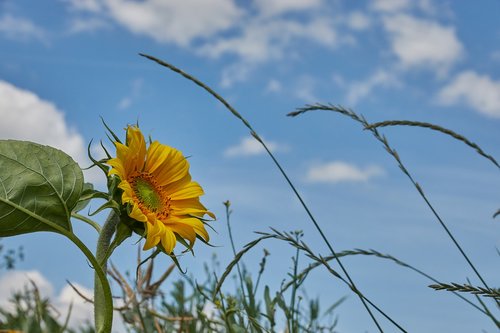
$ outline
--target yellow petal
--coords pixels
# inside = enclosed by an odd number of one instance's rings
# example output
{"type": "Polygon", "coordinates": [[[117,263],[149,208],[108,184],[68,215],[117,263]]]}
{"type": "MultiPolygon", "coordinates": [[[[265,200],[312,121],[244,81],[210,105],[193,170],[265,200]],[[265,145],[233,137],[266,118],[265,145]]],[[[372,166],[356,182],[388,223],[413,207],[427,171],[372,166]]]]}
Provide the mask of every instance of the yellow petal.
{"type": "Polygon", "coordinates": [[[171,228],[165,228],[165,229],[161,237],[161,243],[166,252],[170,254],[173,250],[176,244],[176,238],[174,234],[170,229],[171,228]]]}
{"type": "Polygon", "coordinates": [[[204,240],[208,242],[209,240],[209,235],[205,228],[204,224],[198,219],[196,218],[183,218],[176,222],[180,224],[185,224],[192,227],[196,233],[197,235],[201,236],[204,240]]]}
{"type": "Polygon", "coordinates": [[[122,180],[117,187],[123,190],[122,197],[122,202],[125,203],[132,203],[136,201],[136,199],[134,195],[134,192],[130,184],[127,180],[122,180]]]}
{"type": "Polygon", "coordinates": [[[133,157],[134,155],[127,146],[117,142],[115,143],[117,159],[121,161],[124,171],[122,179],[123,178],[127,178],[129,173],[131,173],[133,170],[132,166],[134,165],[133,157]]]}
{"type": "Polygon", "coordinates": [[[146,156],[146,161],[145,168],[148,172],[152,173],[153,172],[164,163],[169,161],[165,160],[166,155],[164,149],[165,146],[161,144],[157,141],[153,141],[148,148],[146,156]]]}
{"type": "Polygon", "coordinates": [[[153,222],[146,222],[146,242],[144,246],[144,250],[147,250],[157,245],[160,241],[162,235],[162,231],[161,226],[164,226],[163,225],[160,221],[157,221],[153,222]]]}
{"type": "Polygon", "coordinates": [[[125,169],[121,160],[117,158],[113,158],[113,159],[108,160],[107,164],[111,166],[112,167],[108,173],[108,175],[112,175],[113,174],[117,175],[120,179],[125,179],[127,178],[127,174],[125,169]]]}
{"type": "Polygon", "coordinates": [[[148,220],[147,216],[143,213],[141,209],[135,203],[131,205],[131,210],[128,215],[132,218],[140,222],[142,222],[146,223],[148,220]]]}
{"type": "Polygon", "coordinates": [[[195,242],[196,238],[196,234],[194,230],[191,226],[184,224],[178,223],[174,223],[172,224],[167,224],[166,226],[176,233],[181,237],[188,240],[191,246],[195,242]]]}
{"type": "Polygon", "coordinates": [[[165,186],[162,186],[162,189],[168,194],[174,193],[180,190],[186,186],[190,183],[191,183],[191,177],[188,172],[186,176],[175,182],[169,184],[165,186]]]}
{"type": "Polygon", "coordinates": [[[153,237],[146,235],[146,241],[143,248],[144,251],[148,250],[154,247],[160,242],[160,238],[159,236],[153,237]]]}
{"type": "Polygon", "coordinates": [[[158,184],[164,186],[177,181],[181,179],[187,175],[189,170],[189,165],[186,159],[180,151],[171,147],[154,142],[149,146],[146,164],[146,170],[154,175],[158,184]]]}
{"type": "Polygon", "coordinates": [[[142,133],[138,128],[134,126],[130,126],[127,130],[127,145],[129,149],[129,158],[132,162],[127,170],[132,171],[137,171],[141,172],[143,170],[145,161],[146,153],[146,143],[144,137],[142,133]]]}
{"type": "Polygon", "coordinates": [[[172,214],[179,216],[184,215],[193,215],[201,217],[206,214],[215,219],[215,215],[212,212],[208,211],[206,207],[200,202],[198,198],[190,198],[192,199],[176,200],[171,200],[171,206],[172,214]]]}
{"type": "Polygon", "coordinates": [[[172,200],[180,200],[194,198],[198,197],[204,194],[203,190],[199,184],[195,182],[190,182],[183,187],[174,192],[168,194],[172,200]]]}

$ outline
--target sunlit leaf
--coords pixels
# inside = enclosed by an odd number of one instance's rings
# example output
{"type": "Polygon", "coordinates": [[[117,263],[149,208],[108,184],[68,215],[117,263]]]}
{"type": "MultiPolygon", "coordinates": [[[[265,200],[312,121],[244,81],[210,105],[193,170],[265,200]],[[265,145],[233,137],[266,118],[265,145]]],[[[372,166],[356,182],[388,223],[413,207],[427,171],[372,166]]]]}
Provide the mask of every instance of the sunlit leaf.
{"type": "Polygon", "coordinates": [[[40,231],[51,231],[58,232],[61,228],[71,232],[70,216],[80,197],[83,189],[83,175],[81,170],[71,157],[61,151],[51,147],[24,141],[6,140],[0,140],[0,237],[40,231]]]}

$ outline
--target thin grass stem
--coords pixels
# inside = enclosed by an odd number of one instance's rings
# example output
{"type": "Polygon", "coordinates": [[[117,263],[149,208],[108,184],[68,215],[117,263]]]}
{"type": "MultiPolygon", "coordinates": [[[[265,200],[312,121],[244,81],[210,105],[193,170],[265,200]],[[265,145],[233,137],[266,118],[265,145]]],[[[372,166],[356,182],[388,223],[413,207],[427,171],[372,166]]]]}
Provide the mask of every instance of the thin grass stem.
{"type": "MultiPolygon", "coordinates": [[[[293,333],[297,333],[298,332],[297,327],[298,320],[295,319],[296,316],[298,316],[298,310],[295,309],[296,293],[299,286],[298,279],[297,281],[298,268],[298,264],[300,252],[300,248],[296,248],[296,253],[294,258],[292,258],[293,262],[293,286],[291,296],[291,330],[293,333]]],[[[300,236],[300,234],[296,233],[295,235],[297,238],[297,243],[300,236]]]]}
{"type": "Polygon", "coordinates": [[[237,253],[234,260],[230,262],[226,269],[217,282],[213,292],[214,297],[218,293],[224,282],[229,275],[236,264],[245,254],[261,242],[268,239],[275,239],[284,241],[297,248],[305,252],[308,257],[324,266],[329,272],[331,274],[343,282],[355,293],[369,304],[396,327],[402,332],[408,332],[403,328],[382,310],[372,302],[363,294],[359,290],[353,289],[352,285],[343,277],[332,268],[324,258],[325,257],[318,256],[303,242],[297,242],[293,237],[286,233],[281,233],[271,228],[274,233],[270,233],[256,232],[262,236],[246,244],[241,251],[237,253]]]}
{"type": "MultiPolygon", "coordinates": [[[[370,125],[363,116],[358,115],[353,111],[340,106],[317,104],[315,105],[306,105],[306,106],[288,114],[288,116],[296,116],[307,112],[320,110],[323,111],[332,111],[347,116],[363,125],[363,127],[368,129],[378,141],[382,143],[387,152],[395,159],[399,167],[415,187],[420,195],[448,236],[452,241],[468,264],[485,287],[490,290],[491,289],[486,282],[467,255],[449,229],[441,217],[430,202],[424,192],[422,188],[415,180],[403,163],[395,149],[391,148],[385,136],[380,135],[377,128],[369,128],[370,125]]],[[[496,300],[497,305],[500,306],[500,302],[496,300]]]]}
{"type": "MultiPolygon", "coordinates": [[[[230,221],[231,210],[230,209],[230,201],[225,201],[224,204],[226,211],[226,222],[227,224],[229,237],[234,257],[235,255],[236,257],[236,248],[234,242],[230,221]]],[[[240,286],[240,287],[242,291],[243,298],[243,302],[246,303],[246,295],[243,283],[244,283],[243,276],[240,266],[238,261],[237,266],[237,270],[239,278],[240,286]]]]}
{"type": "MultiPolygon", "coordinates": [[[[401,260],[391,255],[381,253],[377,251],[372,249],[368,250],[358,249],[348,250],[337,253],[338,257],[342,257],[354,255],[374,256],[378,258],[390,260],[399,265],[407,268],[423,276],[437,284],[442,283],[436,279],[428,274],[401,260]]],[[[301,279],[305,278],[312,270],[321,265],[321,262],[314,262],[297,275],[301,279]]],[[[488,312],[484,310],[480,307],[472,302],[468,299],[456,292],[452,291],[453,294],[469,304],[485,315],[489,316],[488,312]]],[[[291,280],[284,284],[282,288],[282,292],[286,290],[292,286],[294,282],[291,280]]],[[[323,257],[326,261],[330,261],[334,259],[332,256],[323,257]]]]}
{"type": "Polygon", "coordinates": [[[449,129],[433,124],[424,122],[403,120],[390,120],[392,121],[387,121],[372,123],[366,126],[365,129],[369,130],[382,127],[393,126],[407,126],[427,128],[432,130],[437,131],[450,136],[464,143],[468,146],[474,149],[480,155],[486,158],[492,162],[496,167],[500,169],[500,165],[491,155],[487,154],[476,144],[465,137],[449,129]]]}
{"type": "MultiPolygon", "coordinates": [[[[202,88],[219,101],[236,117],[242,121],[245,126],[249,129],[251,134],[256,140],[260,142],[279,170],[284,177],[303,207],[318,232],[332,254],[336,259],[336,261],[348,280],[350,285],[353,290],[358,290],[354,282],[336,254],[330,242],[327,238],[316,220],[288,176],[272,153],[247,120],[238,112],[223,98],[211,88],[199,80],[178,68],[168,63],[149,55],[140,53],[140,55],[161,65],[179,74],[202,88]]],[[[382,328],[363,298],[358,294],[359,297],[365,309],[380,332],[383,332],[382,328]]]]}

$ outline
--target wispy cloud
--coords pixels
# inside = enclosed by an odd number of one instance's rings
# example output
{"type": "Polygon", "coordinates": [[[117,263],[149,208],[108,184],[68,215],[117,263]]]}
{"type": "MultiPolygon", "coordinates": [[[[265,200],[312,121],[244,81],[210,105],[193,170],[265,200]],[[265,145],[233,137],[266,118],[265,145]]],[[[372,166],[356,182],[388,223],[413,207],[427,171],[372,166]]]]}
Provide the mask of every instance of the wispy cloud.
{"type": "Polygon", "coordinates": [[[318,164],[310,167],[306,175],[306,181],[312,183],[329,183],[333,184],[343,182],[365,182],[373,178],[384,174],[384,170],[380,166],[371,165],[364,168],[359,167],[353,164],[341,161],[326,162],[328,163],[318,164]]]}
{"type": "Polygon", "coordinates": [[[369,16],[361,12],[357,11],[351,13],[347,16],[346,21],[347,26],[354,30],[356,30],[360,31],[368,29],[371,25],[372,24],[371,19],[369,16]]]}
{"type": "MultiPolygon", "coordinates": [[[[257,0],[250,6],[242,6],[235,0],[213,0],[209,1],[183,0],[160,1],[156,0],[133,1],[129,0],[86,0],[82,2],[68,0],[67,3],[73,14],[86,13],[85,19],[79,18],[74,19],[72,31],[93,31],[104,27],[103,18],[124,27],[132,33],[151,38],[160,43],[170,43],[190,50],[204,57],[219,58],[225,56],[233,56],[222,76],[221,86],[229,87],[236,82],[245,81],[257,65],[286,58],[297,57],[291,53],[299,53],[298,43],[309,43],[329,48],[333,48],[349,40],[348,35],[338,35],[332,16],[320,9],[327,8],[323,0],[281,0],[271,1],[257,0]],[[286,15],[291,12],[300,12],[300,17],[286,15]]],[[[352,23],[360,29],[365,23],[359,14],[352,23]]]]}
{"type": "Polygon", "coordinates": [[[497,51],[493,51],[490,55],[490,58],[495,61],[500,61],[500,50],[495,50],[497,51]]]}
{"type": "Polygon", "coordinates": [[[352,105],[354,105],[364,98],[370,95],[375,88],[386,87],[396,87],[401,85],[395,73],[385,70],[380,69],[375,72],[364,80],[359,81],[351,83],[348,87],[347,98],[347,102],[352,105]]]}
{"type": "Polygon", "coordinates": [[[444,105],[454,105],[465,104],[483,114],[491,117],[500,118],[500,81],[495,81],[487,75],[482,75],[470,70],[459,73],[450,83],[440,90],[437,97],[438,102],[444,105]]]}
{"type": "Polygon", "coordinates": [[[332,47],[336,45],[338,40],[336,32],[331,21],[326,18],[317,17],[309,21],[305,21],[277,18],[270,20],[256,17],[249,20],[242,25],[240,32],[232,37],[220,37],[203,45],[199,50],[200,54],[216,58],[226,54],[232,54],[247,62],[262,62],[280,59],[285,55],[287,50],[293,43],[300,40],[317,43],[324,46],[332,47]]]}
{"type": "Polygon", "coordinates": [[[296,80],[294,91],[295,96],[300,99],[304,102],[309,103],[313,103],[318,101],[320,99],[316,95],[315,90],[317,83],[315,79],[311,76],[303,75],[296,80]]]}
{"type": "Polygon", "coordinates": [[[283,88],[281,82],[275,79],[270,79],[267,84],[265,91],[269,93],[277,93],[281,92],[283,88]]]}
{"type": "Polygon", "coordinates": [[[68,30],[68,34],[73,34],[87,32],[93,32],[108,28],[110,27],[110,24],[105,20],[101,18],[95,17],[89,18],[75,18],[70,22],[70,26],[68,30]]]}
{"type": "Polygon", "coordinates": [[[166,42],[185,47],[190,45],[196,39],[210,37],[235,25],[241,17],[242,13],[233,0],[214,0],[210,1],[180,0],[161,1],[153,0],[136,1],[124,0],[86,0],[83,5],[77,1],[69,1],[72,9],[91,12],[108,16],[113,20],[133,33],[149,37],[159,42],[166,42]]]}
{"type": "MultiPolygon", "coordinates": [[[[252,156],[260,155],[265,153],[265,150],[261,144],[257,140],[250,136],[244,138],[237,144],[229,147],[224,151],[224,155],[227,157],[252,156]]],[[[276,142],[264,140],[267,146],[272,152],[282,151],[288,151],[289,148],[285,145],[276,143],[276,142]]]]}
{"type": "Polygon", "coordinates": [[[377,11],[384,12],[398,12],[406,9],[410,7],[411,3],[410,0],[375,0],[370,3],[371,8],[377,11]]]}
{"type": "Polygon", "coordinates": [[[464,49],[462,44],[456,35],[454,27],[450,26],[444,26],[435,21],[417,18],[406,14],[398,14],[383,17],[384,27],[389,34],[392,52],[397,56],[402,66],[406,68],[430,68],[437,71],[441,75],[446,74],[450,67],[456,63],[464,55],[464,49]]]}
{"type": "Polygon", "coordinates": [[[372,10],[386,14],[400,13],[409,11],[411,9],[415,8],[419,9],[425,13],[430,14],[435,14],[436,10],[432,0],[374,0],[370,2],[370,7],[372,10]]]}
{"type": "Polygon", "coordinates": [[[138,78],[140,79],[135,79],[131,84],[131,89],[128,95],[122,98],[118,104],[118,109],[123,110],[128,109],[136,99],[140,96],[144,81],[143,80],[143,79],[138,78]]]}
{"type": "Polygon", "coordinates": [[[98,12],[102,10],[104,5],[102,0],[62,0],[65,2],[69,4],[72,9],[77,10],[82,10],[92,12],[98,12]]]}
{"type": "Polygon", "coordinates": [[[223,88],[228,88],[232,86],[236,83],[246,81],[251,73],[255,67],[256,64],[243,61],[238,61],[225,67],[222,72],[220,84],[223,88]]]}
{"type": "Polygon", "coordinates": [[[48,41],[47,35],[45,31],[30,20],[26,18],[21,17],[13,16],[9,14],[4,14],[0,19],[0,34],[10,39],[24,41],[37,40],[46,44],[48,41]]]}
{"type": "Polygon", "coordinates": [[[322,4],[323,0],[275,0],[271,1],[267,0],[254,0],[256,6],[261,13],[266,16],[272,16],[294,11],[301,11],[314,9],[319,8],[322,4]]]}

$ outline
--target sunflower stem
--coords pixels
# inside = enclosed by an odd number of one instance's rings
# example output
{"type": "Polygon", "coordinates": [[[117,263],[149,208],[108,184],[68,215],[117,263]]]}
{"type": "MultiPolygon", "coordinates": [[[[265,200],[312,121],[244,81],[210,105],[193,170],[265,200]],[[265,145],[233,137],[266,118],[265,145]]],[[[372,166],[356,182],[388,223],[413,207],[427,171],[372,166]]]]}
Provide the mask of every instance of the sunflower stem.
{"type": "MultiPolygon", "coordinates": [[[[111,211],[100,232],[97,244],[96,255],[96,259],[105,275],[107,272],[107,261],[109,254],[108,253],[112,237],[116,230],[116,227],[120,219],[118,215],[113,211],[111,211]]],[[[96,332],[102,332],[104,327],[111,327],[112,319],[112,314],[105,317],[105,310],[106,298],[111,298],[112,297],[111,293],[105,293],[102,284],[103,283],[95,274],[94,283],[94,315],[96,332]]]]}

